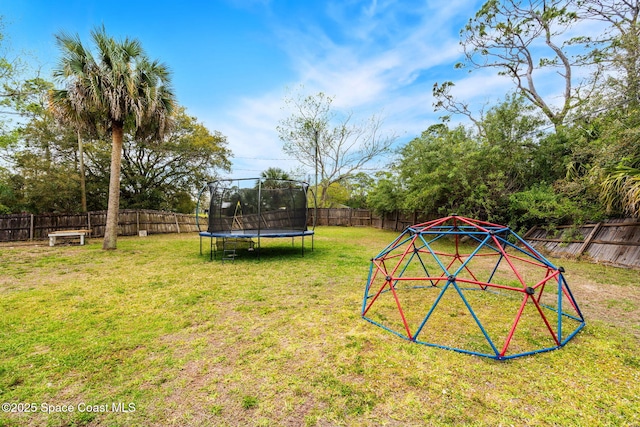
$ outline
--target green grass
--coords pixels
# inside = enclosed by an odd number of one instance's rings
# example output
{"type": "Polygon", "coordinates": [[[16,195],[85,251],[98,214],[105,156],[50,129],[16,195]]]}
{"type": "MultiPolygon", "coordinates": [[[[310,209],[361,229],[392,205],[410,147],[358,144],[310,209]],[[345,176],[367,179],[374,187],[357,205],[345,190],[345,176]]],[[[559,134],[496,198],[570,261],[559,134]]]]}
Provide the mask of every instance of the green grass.
{"type": "MultiPolygon", "coordinates": [[[[194,233],[119,239],[117,251],[103,251],[97,238],[85,246],[0,247],[0,402],[35,404],[36,412],[22,413],[0,412],[0,426],[321,426],[442,425],[493,426],[502,425],[555,426],[640,426],[639,272],[574,261],[557,262],[567,268],[566,278],[587,320],[587,327],[562,349],[503,362],[412,344],[361,319],[360,312],[370,259],[389,243],[397,234],[368,228],[318,227],[313,253],[308,238],[304,258],[300,254],[300,240],[292,249],[289,239],[264,240],[260,260],[245,252],[234,262],[209,261],[208,254],[200,255],[198,237],[194,233]],[[60,411],[73,405],[74,412],[44,413],[44,407],[60,411]]],[[[477,336],[450,334],[476,346],[477,336]]]]}

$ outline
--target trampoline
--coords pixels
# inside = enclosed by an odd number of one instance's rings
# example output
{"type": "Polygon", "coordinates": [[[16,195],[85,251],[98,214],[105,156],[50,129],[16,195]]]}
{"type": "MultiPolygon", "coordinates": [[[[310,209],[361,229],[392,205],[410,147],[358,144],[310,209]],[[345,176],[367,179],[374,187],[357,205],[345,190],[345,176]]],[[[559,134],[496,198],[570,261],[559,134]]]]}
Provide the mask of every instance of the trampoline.
{"type": "Polygon", "coordinates": [[[304,181],[259,178],[243,178],[241,179],[222,179],[211,182],[204,186],[198,198],[197,217],[200,240],[200,253],[203,253],[203,239],[210,238],[210,259],[213,260],[220,251],[222,260],[234,260],[242,249],[254,250],[259,258],[262,238],[291,238],[293,246],[295,237],[302,237],[301,252],[303,256],[305,248],[304,237],[311,236],[313,250],[313,241],[314,231],[307,228],[308,216],[307,202],[309,185],[304,181]],[[201,229],[200,219],[203,213],[207,215],[207,231],[201,229]]]}

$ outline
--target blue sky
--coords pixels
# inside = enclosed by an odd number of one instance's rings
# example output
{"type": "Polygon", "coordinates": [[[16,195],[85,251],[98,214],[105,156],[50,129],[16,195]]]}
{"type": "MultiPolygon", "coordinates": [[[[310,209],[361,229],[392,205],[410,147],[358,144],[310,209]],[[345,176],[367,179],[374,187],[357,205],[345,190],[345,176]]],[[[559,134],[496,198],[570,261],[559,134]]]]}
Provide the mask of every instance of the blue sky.
{"type": "Polygon", "coordinates": [[[237,0],[183,1],[1,0],[0,12],[4,19],[6,43],[15,54],[23,55],[48,78],[60,54],[53,35],[61,31],[78,35],[88,43],[91,29],[104,24],[108,33],[119,38],[126,36],[139,39],[150,57],[166,63],[173,72],[173,84],[179,103],[211,130],[217,130],[226,135],[233,154],[233,177],[253,177],[269,167],[280,167],[288,171],[299,165],[282,152],[276,129],[279,120],[289,115],[283,102],[288,90],[302,87],[305,94],[321,92],[335,97],[334,107],[363,119],[377,113],[384,117],[385,128],[400,135],[399,144],[408,141],[436,122],[441,114],[433,112],[431,90],[434,82],[456,80],[456,91],[469,101],[492,102],[503,98],[510,86],[508,81],[486,72],[467,73],[453,69],[454,64],[462,59],[459,44],[459,31],[483,2],[470,0],[429,1],[407,0],[237,0]]]}

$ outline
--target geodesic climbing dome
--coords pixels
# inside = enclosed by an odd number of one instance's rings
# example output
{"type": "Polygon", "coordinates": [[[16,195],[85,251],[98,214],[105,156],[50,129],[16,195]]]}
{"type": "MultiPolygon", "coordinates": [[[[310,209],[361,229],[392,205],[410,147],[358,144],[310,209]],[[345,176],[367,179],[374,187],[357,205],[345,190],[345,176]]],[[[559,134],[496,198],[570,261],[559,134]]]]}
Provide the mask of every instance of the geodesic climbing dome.
{"type": "Polygon", "coordinates": [[[564,277],[564,269],[554,265],[506,226],[453,215],[448,217],[410,226],[376,256],[372,259],[362,305],[362,318],[407,340],[426,345],[502,360],[561,348],[585,326],[585,321],[564,277]]]}

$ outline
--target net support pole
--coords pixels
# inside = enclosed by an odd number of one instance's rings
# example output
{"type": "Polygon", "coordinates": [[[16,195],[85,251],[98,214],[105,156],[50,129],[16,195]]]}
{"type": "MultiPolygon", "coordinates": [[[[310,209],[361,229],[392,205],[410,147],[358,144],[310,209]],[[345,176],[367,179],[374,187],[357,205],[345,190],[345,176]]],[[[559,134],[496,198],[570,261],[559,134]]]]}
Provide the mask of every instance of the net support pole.
{"type": "Polygon", "coordinates": [[[259,260],[260,258],[261,236],[261,220],[262,190],[262,179],[258,179],[258,204],[257,209],[258,219],[257,224],[258,222],[258,245],[257,256],[259,260]]]}

